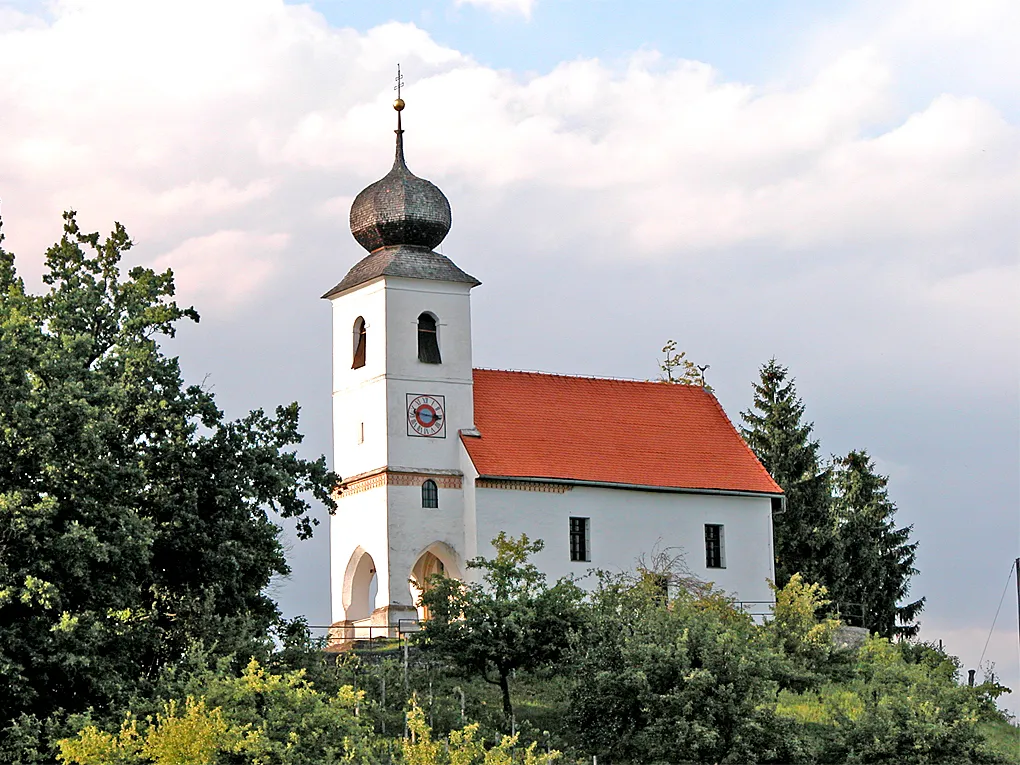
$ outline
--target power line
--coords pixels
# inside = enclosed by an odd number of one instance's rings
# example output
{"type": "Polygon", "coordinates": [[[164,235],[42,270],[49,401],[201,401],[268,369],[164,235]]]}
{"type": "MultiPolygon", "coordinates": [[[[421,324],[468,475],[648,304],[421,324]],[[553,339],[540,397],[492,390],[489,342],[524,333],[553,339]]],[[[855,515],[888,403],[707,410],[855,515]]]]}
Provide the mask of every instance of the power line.
{"type": "Polygon", "coordinates": [[[1017,564],[1015,560],[1011,565],[1002,594],[988,636],[978,663],[978,667],[980,667],[992,635],[999,614],[1011,579],[1017,564]]]}

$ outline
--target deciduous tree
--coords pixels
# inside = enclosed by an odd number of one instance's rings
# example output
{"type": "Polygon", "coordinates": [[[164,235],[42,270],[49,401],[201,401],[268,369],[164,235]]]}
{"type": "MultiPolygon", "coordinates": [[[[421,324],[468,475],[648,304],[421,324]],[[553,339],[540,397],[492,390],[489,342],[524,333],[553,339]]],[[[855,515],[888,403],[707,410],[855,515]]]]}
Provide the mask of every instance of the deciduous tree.
{"type": "Polygon", "coordinates": [[[481,582],[468,584],[441,574],[431,576],[421,598],[431,615],[419,637],[423,650],[447,657],[455,664],[500,687],[505,718],[508,724],[513,716],[509,677],[514,670],[534,669],[557,661],[567,647],[572,633],[582,626],[581,591],[573,582],[565,578],[550,587],[544,575],[529,559],[545,546],[541,540],[531,540],[525,535],[515,539],[501,532],[492,542],[496,552],[495,558],[478,557],[468,562],[467,567],[481,572],[481,582]]]}
{"type": "Polygon", "coordinates": [[[586,639],[578,643],[572,655],[574,685],[569,716],[572,733],[580,750],[616,762],[754,763],[799,761],[799,739],[792,725],[774,717],[771,706],[777,687],[772,677],[779,658],[761,630],[719,593],[678,589],[675,595],[664,600],[660,577],[652,572],[635,580],[628,577],[607,577],[594,596],[591,625],[586,639]]]}
{"type": "Polygon", "coordinates": [[[198,640],[216,653],[251,655],[279,614],[265,590],[272,576],[289,572],[274,516],[295,519],[302,537],[312,532],[308,494],[332,508],[330,492],[336,481],[322,458],[311,462],[297,456],[293,447],[300,442],[297,404],[278,408],[273,416],[257,410],[237,421],[226,420],[208,390],[184,384],[177,359],[161,352],[159,339],[173,336],[180,320],[198,320],[198,313],[175,303],[173,273],[135,267],[124,276],[120,261],[132,243],[120,223],[106,239],[80,231],[74,212],[65,214],[63,238],[46,252],[43,295],[29,294],[0,238],[0,675],[0,730],[26,731],[25,720],[105,706],[136,692],[198,640]]]}

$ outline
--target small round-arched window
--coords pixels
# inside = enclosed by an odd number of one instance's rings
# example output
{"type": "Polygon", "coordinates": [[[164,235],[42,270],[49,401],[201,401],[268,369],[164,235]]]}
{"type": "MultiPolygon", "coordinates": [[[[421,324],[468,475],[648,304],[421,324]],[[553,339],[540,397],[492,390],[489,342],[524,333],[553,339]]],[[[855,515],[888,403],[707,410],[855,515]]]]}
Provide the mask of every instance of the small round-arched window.
{"type": "Polygon", "coordinates": [[[438,341],[437,322],[436,317],[429,313],[422,313],[418,318],[418,358],[422,363],[441,364],[441,359],[438,341]]]}
{"type": "Polygon", "coordinates": [[[422,487],[422,508],[438,508],[438,489],[435,481],[430,479],[423,482],[422,487]]]}
{"type": "Polygon", "coordinates": [[[353,331],[353,358],[352,369],[356,369],[364,367],[366,362],[366,343],[367,339],[366,328],[366,324],[364,318],[359,316],[354,322],[353,331]]]}

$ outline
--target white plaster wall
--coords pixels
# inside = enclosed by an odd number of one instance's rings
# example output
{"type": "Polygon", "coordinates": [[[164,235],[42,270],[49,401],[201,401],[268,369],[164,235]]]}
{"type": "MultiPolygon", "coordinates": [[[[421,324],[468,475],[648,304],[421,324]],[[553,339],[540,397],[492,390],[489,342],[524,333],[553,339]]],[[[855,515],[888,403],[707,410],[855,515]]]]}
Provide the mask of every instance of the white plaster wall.
{"type": "Polygon", "coordinates": [[[545,548],[534,560],[551,582],[566,574],[582,575],[593,567],[613,571],[633,570],[640,555],[649,558],[655,549],[682,548],[690,572],[703,580],[710,581],[742,601],[769,601],[772,597],[765,579],[774,579],[770,498],[759,497],[651,492],[577,486],[564,493],[475,488],[479,555],[492,556],[491,541],[501,530],[518,537],[522,532],[545,541],[545,548]],[[590,517],[591,562],[571,562],[569,554],[569,517],[590,517]],[[704,524],[724,525],[726,567],[709,569],[705,566],[704,524]]]}
{"type": "MultiPolygon", "coordinates": [[[[464,546],[462,555],[465,562],[478,556],[478,545],[477,494],[475,486],[475,482],[478,477],[478,473],[462,441],[460,443],[460,463],[463,476],[462,480],[463,490],[463,517],[462,522],[464,534],[464,546]]],[[[472,581],[471,572],[465,572],[467,580],[472,581]]]]}
{"type": "Polygon", "coordinates": [[[372,556],[377,570],[377,594],[373,608],[378,608],[389,604],[389,546],[387,528],[387,492],[390,487],[381,486],[368,490],[339,497],[337,511],[330,519],[331,611],[333,621],[341,621],[346,617],[342,599],[345,574],[352,555],[359,546],[372,556]]]}
{"type": "Polygon", "coordinates": [[[437,542],[442,543],[443,551],[437,553],[451,575],[462,575],[464,542],[463,523],[463,492],[459,489],[439,489],[439,508],[421,508],[421,486],[392,486],[388,486],[389,517],[389,602],[404,605],[413,605],[408,582],[413,568],[421,554],[431,545],[437,542]]]}
{"type": "Polygon", "coordinates": [[[380,280],[332,299],[333,321],[333,468],[342,477],[350,477],[384,466],[386,462],[387,440],[386,353],[387,341],[385,284],[380,280]],[[365,318],[367,351],[365,367],[351,370],[353,356],[353,325],[358,316],[365,318]],[[359,443],[362,422],[364,426],[364,441],[359,443]]]}
{"type": "Polygon", "coordinates": [[[388,422],[388,464],[392,466],[449,470],[460,470],[458,429],[473,427],[473,382],[469,285],[434,281],[386,278],[386,291],[388,422]],[[440,395],[445,397],[446,430],[444,439],[407,436],[406,393],[440,395]],[[417,342],[417,319],[422,312],[430,312],[438,318],[438,335],[442,364],[428,364],[418,361],[417,342]]]}

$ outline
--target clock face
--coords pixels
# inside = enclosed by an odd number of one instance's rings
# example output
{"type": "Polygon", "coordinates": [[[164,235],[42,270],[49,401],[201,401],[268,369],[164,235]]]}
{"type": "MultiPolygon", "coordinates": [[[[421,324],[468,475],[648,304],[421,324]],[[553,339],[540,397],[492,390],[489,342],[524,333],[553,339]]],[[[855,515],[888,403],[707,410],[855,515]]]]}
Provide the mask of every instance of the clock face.
{"type": "Polygon", "coordinates": [[[407,420],[408,426],[407,435],[412,436],[445,438],[446,432],[445,397],[440,395],[416,394],[408,394],[407,395],[407,420]]]}

